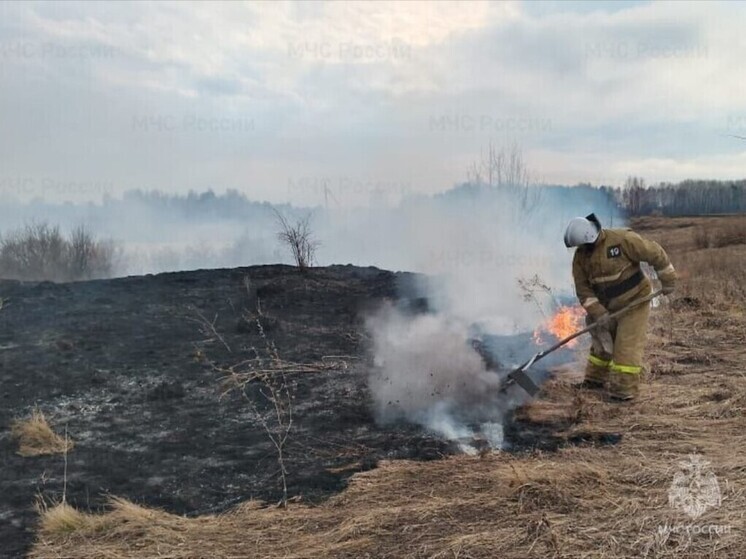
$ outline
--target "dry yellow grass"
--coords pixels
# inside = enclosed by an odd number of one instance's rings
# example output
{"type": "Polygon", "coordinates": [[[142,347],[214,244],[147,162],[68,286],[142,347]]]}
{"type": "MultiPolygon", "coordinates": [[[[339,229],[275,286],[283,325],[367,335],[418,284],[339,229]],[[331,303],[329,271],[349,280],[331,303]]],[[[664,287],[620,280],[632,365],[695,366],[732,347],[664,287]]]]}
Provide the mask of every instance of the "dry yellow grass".
{"type": "Polygon", "coordinates": [[[544,427],[555,425],[558,437],[591,432],[621,434],[621,442],[612,446],[572,446],[553,453],[490,453],[480,457],[460,456],[427,463],[400,461],[382,463],[377,469],[353,476],[349,489],[316,507],[292,502],[286,510],[247,501],[228,514],[185,518],[114,499],[107,513],[94,516],[51,509],[42,515],[38,539],[29,557],[36,559],[67,558],[298,558],[580,558],[743,559],[746,536],[746,416],[746,317],[743,311],[746,297],[732,285],[744,264],[726,260],[735,246],[698,250],[693,245],[693,226],[644,231],[654,235],[676,234],[671,257],[683,274],[680,298],[654,314],[649,351],[649,369],[640,399],[632,404],[610,404],[594,391],[577,390],[578,369],[559,371],[538,401],[519,412],[526,419],[544,427]],[[675,475],[691,454],[708,460],[721,488],[721,503],[694,520],[668,502],[668,493],[675,475]],[[718,266],[705,265],[712,257],[718,266]]]}
{"type": "Polygon", "coordinates": [[[19,445],[18,454],[25,457],[54,454],[62,454],[72,449],[75,444],[68,438],[62,437],[54,432],[49,425],[43,413],[36,408],[28,420],[18,420],[13,423],[11,430],[13,437],[17,439],[19,445]]]}
{"type": "MultiPolygon", "coordinates": [[[[717,477],[734,481],[723,486],[723,505],[700,519],[703,524],[732,527],[717,537],[665,532],[665,527],[692,523],[686,516],[667,507],[667,491],[679,457],[690,451],[704,451],[688,440],[674,446],[673,451],[658,451],[661,441],[649,435],[647,448],[571,448],[551,455],[517,456],[494,454],[480,458],[461,456],[433,463],[390,462],[373,471],[356,475],[349,489],[319,507],[291,504],[288,509],[262,508],[256,503],[246,503],[229,514],[191,519],[142,508],[124,501],[115,501],[107,514],[64,522],[43,517],[39,539],[30,557],[126,558],[260,557],[264,558],[451,557],[518,558],[537,557],[742,557],[744,486],[742,479],[746,460],[714,460],[717,477]]],[[[743,435],[731,443],[743,446],[743,435]]]]}
{"type": "Polygon", "coordinates": [[[64,535],[83,530],[89,530],[94,528],[96,524],[101,524],[100,518],[93,515],[83,513],[63,501],[57,505],[49,506],[40,501],[38,504],[37,509],[40,514],[41,520],[39,528],[42,534],[64,535]]]}

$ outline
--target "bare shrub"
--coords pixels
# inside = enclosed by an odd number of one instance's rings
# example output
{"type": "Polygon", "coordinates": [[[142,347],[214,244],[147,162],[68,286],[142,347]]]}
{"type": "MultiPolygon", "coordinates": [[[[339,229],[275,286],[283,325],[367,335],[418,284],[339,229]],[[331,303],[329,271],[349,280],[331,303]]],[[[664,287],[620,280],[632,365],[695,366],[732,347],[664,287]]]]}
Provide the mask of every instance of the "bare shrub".
{"type": "MultiPolygon", "coordinates": [[[[201,346],[217,341],[221,343],[230,354],[232,352],[231,348],[227,343],[222,335],[217,330],[216,324],[218,317],[217,313],[211,321],[200,311],[195,308],[191,308],[195,316],[186,315],[186,319],[199,325],[200,333],[204,335],[206,338],[197,344],[201,346]]],[[[201,347],[197,350],[202,351],[201,347]]]]}
{"type": "Polygon", "coordinates": [[[695,229],[694,236],[695,246],[700,249],[707,248],[721,248],[736,245],[746,244],[746,219],[742,222],[732,222],[717,226],[700,226],[695,229]]]}
{"type": "Polygon", "coordinates": [[[320,243],[313,238],[313,234],[310,227],[310,222],[311,214],[309,213],[293,222],[291,222],[281,214],[278,210],[274,210],[277,221],[280,228],[278,236],[279,241],[290,249],[297,267],[301,270],[305,270],[314,263],[316,251],[320,243]]]}
{"type": "Polygon", "coordinates": [[[73,281],[111,277],[116,259],[117,248],[113,242],[97,240],[87,228],[80,226],[74,229],[67,238],[60,232],[59,226],[52,226],[47,223],[34,223],[12,232],[0,239],[0,277],[25,281],[73,281]]]}
{"type": "Polygon", "coordinates": [[[735,245],[746,244],[746,219],[742,221],[730,223],[716,230],[712,244],[714,247],[718,248],[735,245]]]}
{"type": "Polygon", "coordinates": [[[96,240],[90,231],[84,226],[77,226],[71,233],[68,242],[68,258],[69,274],[71,279],[84,279],[103,278],[112,276],[116,247],[112,242],[96,240]]]}
{"type": "Polygon", "coordinates": [[[555,306],[560,306],[550,287],[536,274],[529,279],[523,278],[518,278],[517,282],[522,293],[524,301],[528,302],[533,301],[542,316],[546,319],[548,318],[547,314],[544,309],[541,299],[550,298],[555,306]]]}
{"type": "Polygon", "coordinates": [[[65,241],[60,232],[58,227],[52,227],[45,223],[27,225],[23,228],[12,232],[0,241],[0,271],[4,277],[15,279],[27,280],[58,279],[61,271],[64,269],[65,241]]]}
{"type": "Polygon", "coordinates": [[[698,227],[694,228],[693,235],[694,244],[696,248],[701,249],[708,248],[710,245],[710,236],[707,228],[703,226],[698,227]]]}
{"type": "Polygon", "coordinates": [[[276,450],[276,454],[282,491],[282,498],[278,505],[285,507],[288,503],[287,472],[285,460],[285,448],[294,424],[295,382],[290,379],[291,375],[310,373],[319,373],[348,368],[345,356],[328,356],[315,363],[298,363],[283,359],[273,341],[268,338],[262,323],[264,316],[259,309],[256,313],[246,313],[243,318],[249,323],[255,323],[265,346],[261,349],[250,347],[253,357],[228,367],[214,366],[215,371],[222,375],[223,397],[235,391],[247,402],[253,419],[261,425],[276,450]]]}

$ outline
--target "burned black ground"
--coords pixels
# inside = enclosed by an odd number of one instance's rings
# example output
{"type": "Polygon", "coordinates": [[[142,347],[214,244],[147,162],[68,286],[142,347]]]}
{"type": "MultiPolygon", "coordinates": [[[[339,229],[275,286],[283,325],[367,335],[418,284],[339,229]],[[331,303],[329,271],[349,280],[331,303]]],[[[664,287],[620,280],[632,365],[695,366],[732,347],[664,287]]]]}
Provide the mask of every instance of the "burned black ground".
{"type": "MultiPolygon", "coordinates": [[[[290,496],[315,502],[341,490],[352,473],[374,467],[380,459],[436,459],[457,451],[456,446],[408,425],[376,426],[366,390],[366,335],[362,323],[365,312],[387,298],[422,313],[427,303],[408,296],[414,293],[415,275],[347,266],[314,269],[305,274],[284,265],[224,270],[197,271],[68,284],[0,282],[0,295],[5,303],[0,311],[0,449],[3,475],[0,484],[0,556],[20,557],[31,543],[36,516],[33,507],[35,495],[60,500],[64,487],[62,456],[21,458],[9,434],[11,421],[28,415],[35,405],[42,410],[59,433],[66,428],[76,446],[68,457],[66,491],[67,501],[83,510],[97,510],[110,494],[187,515],[221,511],[242,500],[256,498],[271,501],[280,497],[276,451],[239,396],[222,397],[219,379],[207,360],[228,365],[241,360],[266,343],[256,327],[242,317],[260,301],[265,332],[284,360],[311,364],[332,356],[348,366],[328,371],[293,375],[295,420],[286,455],[290,496]],[[195,318],[201,315],[214,323],[225,342],[207,340],[195,318]]],[[[558,447],[550,430],[538,433],[520,422],[509,422],[507,433],[513,449],[558,447]]]]}

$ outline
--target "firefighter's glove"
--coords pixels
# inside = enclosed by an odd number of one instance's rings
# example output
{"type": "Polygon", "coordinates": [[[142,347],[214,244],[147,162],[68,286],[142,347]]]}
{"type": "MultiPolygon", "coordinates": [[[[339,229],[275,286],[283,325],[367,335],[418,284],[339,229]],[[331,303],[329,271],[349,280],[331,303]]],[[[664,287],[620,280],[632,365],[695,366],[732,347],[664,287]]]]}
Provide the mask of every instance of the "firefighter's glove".
{"type": "Polygon", "coordinates": [[[594,323],[597,329],[608,329],[611,321],[610,313],[607,311],[602,314],[594,319],[594,323]]]}
{"type": "Polygon", "coordinates": [[[602,304],[596,302],[588,308],[588,312],[594,324],[598,324],[597,329],[608,329],[610,321],[610,315],[608,311],[602,304]]]}
{"type": "Polygon", "coordinates": [[[593,322],[597,322],[602,316],[609,314],[606,308],[602,304],[597,301],[595,301],[587,308],[587,312],[590,318],[593,322]]]}

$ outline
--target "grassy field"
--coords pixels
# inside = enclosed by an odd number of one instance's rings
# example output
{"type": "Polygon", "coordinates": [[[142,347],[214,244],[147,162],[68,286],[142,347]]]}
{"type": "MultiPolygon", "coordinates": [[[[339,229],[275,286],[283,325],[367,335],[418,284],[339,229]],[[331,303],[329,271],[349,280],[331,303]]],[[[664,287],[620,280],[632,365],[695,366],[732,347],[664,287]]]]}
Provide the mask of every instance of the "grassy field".
{"type": "Polygon", "coordinates": [[[553,425],[566,434],[595,432],[622,434],[619,444],[605,446],[574,446],[551,453],[489,453],[478,456],[458,456],[431,462],[391,461],[367,472],[356,474],[347,490],[316,507],[291,502],[286,510],[249,501],[227,514],[188,519],[114,499],[110,511],[102,515],[85,514],[63,505],[43,512],[31,558],[255,557],[260,558],[362,557],[539,558],[553,557],[624,558],[631,557],[744,558],[746,495],[746,374],[746,253],[744,217],[713,218],[644,218],[632,224],[639,232],[663,243],[681,275],[681,286],[671,302],[655,311],[648,351],[648,366],[640,399],[632,404],[610,404],[594,392],[577,389],[583,363],[556,372],[539,400],[519,412],[529,421],[553,425]],[[690,513],[696,503],[668,503],[673,480],[702,482],[688,485],[684,495],[697,496],[699,486],[712,491],[716,479],[720,498],[695,518],[690,513]],[[713,474],[686,478],[693,468],[713,474]]]}

